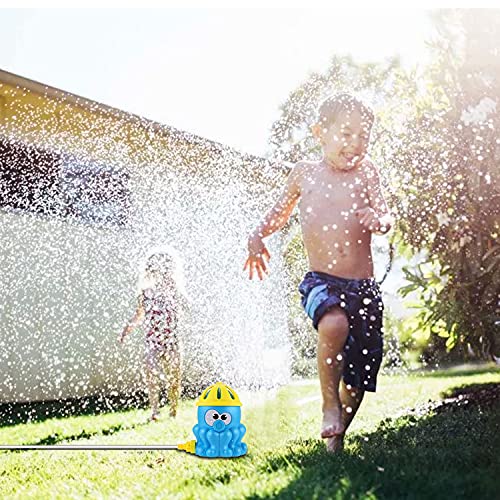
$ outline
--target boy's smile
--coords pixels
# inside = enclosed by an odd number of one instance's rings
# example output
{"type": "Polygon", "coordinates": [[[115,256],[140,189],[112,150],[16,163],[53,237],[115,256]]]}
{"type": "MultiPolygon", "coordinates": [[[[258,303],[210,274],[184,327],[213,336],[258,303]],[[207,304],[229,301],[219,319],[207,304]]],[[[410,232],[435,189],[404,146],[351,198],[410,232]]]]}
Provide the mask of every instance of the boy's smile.
{"type": "Polygon", "coordinates": [[[370,126],[357,109],[350,111],[342,111],[334,122],[327,128],[321,129],[319,125],[315,130],[315,134],[319,139],[321,143],[323,151],[324,161],[334,169],[343,170],[349,170],[355,167],[365,156],[369,141],[370,133],[370,126]]]}

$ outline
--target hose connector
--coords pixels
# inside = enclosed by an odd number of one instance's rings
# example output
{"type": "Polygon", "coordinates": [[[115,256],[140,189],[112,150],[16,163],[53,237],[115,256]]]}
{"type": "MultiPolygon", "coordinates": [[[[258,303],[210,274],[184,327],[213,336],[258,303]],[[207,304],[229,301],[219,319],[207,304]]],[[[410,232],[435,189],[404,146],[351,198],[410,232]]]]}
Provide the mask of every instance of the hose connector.
{"type": "Polygon", "coordinates": [[[184,443],[178,444],[177,447],[178,450],[184,451],[191,454],[195,454],[196,440],[191,440],[184,443]]]}

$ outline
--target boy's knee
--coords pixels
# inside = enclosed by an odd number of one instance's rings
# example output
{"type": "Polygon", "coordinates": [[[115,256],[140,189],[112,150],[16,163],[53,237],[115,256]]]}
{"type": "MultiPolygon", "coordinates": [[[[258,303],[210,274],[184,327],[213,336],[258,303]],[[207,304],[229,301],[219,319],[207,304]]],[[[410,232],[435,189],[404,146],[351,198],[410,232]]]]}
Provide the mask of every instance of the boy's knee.
{"type": "Polygon", "coordinates": [[[344,311],[337,307],[332,310],[326,313],[321,319],[318,325],[318,331],[320,336],[325,338],[325,340],[333,336],[334,337],[340,335],[346,335],[349,328],[349,324],[346,315],[344,311]]]}

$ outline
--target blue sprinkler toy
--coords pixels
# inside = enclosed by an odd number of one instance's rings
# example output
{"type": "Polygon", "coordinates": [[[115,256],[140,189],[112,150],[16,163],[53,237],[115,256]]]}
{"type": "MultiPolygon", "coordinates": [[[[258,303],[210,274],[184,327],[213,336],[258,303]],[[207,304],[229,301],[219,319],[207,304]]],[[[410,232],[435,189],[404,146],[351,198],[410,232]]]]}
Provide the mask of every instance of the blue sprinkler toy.
{"type": "Polygon", "coordinates": [[[193,432],[196,438],[195,453],[199,456],[211,458],[216,457],[237,457],[247,454],[247,445],[241,441],[246,431],[245,425],[241,424],[241,403],[236,393],[229,387],[221,382],[217,382],[202,393],[198,402],[198,423],[193,428],[193,432]]]}
{"type": "Polygon", "coordinates": [[[180,450],[206,458],[216,458],[220,457],[227,458],[243,456],[247,451],[247,446],[242,440],[247,428],[241,423],[241,402],[235,391],[221,382],[217,382],[203,391],[197,403],[198,411],[198,423],[192,428],[196,439],[177,445],[0,445],[0,450],[18,451],[23,450],[180,450]]]}

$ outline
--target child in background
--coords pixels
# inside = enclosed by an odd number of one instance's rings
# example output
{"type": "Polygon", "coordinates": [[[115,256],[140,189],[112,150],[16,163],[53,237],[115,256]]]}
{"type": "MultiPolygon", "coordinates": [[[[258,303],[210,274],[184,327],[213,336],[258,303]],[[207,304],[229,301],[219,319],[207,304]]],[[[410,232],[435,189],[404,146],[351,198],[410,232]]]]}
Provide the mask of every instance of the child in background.
{"type": "Polygon", "coordinates": [[[160,414],[159,409],[159,397],[162,382],[167,384],[167,394],[170,407],[170,416],[175,417],[181,388],[181,360],[178,333],[178,326],[182,318],[182,314],[186,308],[186,303],[183,277],[180,263],[173,250],[156,251],[148,257],[145,264],[142,268],[138,288],[138,305],[135,314],[124,329],[119,338],[120,343],[135,328],[142,323],[145,328],[145,358],[149,400],[152,412],[150,420],[158,420],[160,414]]]}
{"type": "Polygon", "coordinates": [[[339,94],[326,99],[319,108],[317,123],[312,128],[313,134],[321,145],[323,155],[320,161],[300,161],[293,167],[281,196],[248,239],[248,257],[245,264],[251,280],[256,274],[261,280],[267,272],[266,262],[271,257],[262,239],[283,228],[295,207],[299,205],[302,234],[309,261],[309,270],[299,288],[304,308],[318,333],[318,368],[323,404],[323,418],[320,435],[327,440],[327,448],[331,453],[343,449],[344,435],[359,407],[366,391],[375,391],[377,374],[382,360],[382,315],[383,307],[380,289],[373,276],[373,262],[371,252],[371,233],[384,234],[391,228],[392,220],[380,187],[378,169],[366,155],[374,116],[370,108],[350,94],[339,94]]]}

